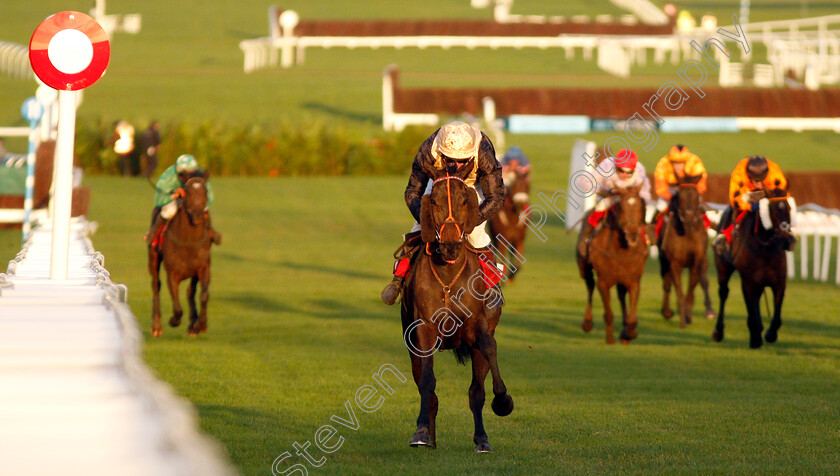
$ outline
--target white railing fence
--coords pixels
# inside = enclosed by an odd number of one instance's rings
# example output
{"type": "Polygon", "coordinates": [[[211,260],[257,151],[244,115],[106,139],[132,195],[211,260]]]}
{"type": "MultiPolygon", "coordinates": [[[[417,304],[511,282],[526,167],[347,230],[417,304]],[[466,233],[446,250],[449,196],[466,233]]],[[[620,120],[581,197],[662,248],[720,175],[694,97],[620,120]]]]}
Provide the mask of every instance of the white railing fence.
{"type": "Polygon", "coordinates": [[[34,78],[34,73],[31,68],[29,59],[28,46],[20,45],[15,43],[0,41],[0,75],[21,79],[25,79],[34,78]]]}

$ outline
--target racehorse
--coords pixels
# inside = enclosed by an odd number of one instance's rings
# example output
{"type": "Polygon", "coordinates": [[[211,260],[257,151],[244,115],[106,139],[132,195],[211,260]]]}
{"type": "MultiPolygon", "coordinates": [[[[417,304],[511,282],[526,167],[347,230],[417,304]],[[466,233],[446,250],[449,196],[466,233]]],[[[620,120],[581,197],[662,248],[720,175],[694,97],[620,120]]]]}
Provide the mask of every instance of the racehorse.
{"type": "MultiPolygon", "coordinates": [[[[527,178],[527,173],[520,170],[510,170],[503,177],[506,193],[504,204],[489,221],[489,229],[492,242],[495,248],[499,250],[505,250],[508,246],[501,246],[500,237],[513,247],[519,256],[523,256],[526,230],[526,222],[520,218],[522,213],[528,209],[530,185],[527,178]]],[[[522,268],[518,267],[510,267],[506,280],[513,280],[514,276],[522,268]]]]}
{"type": "Polygon", "coordinates": [[[207,330],[207,305],[209,297],[211,232],[209,218],[205,210],[207,203],[206,179],[202,177],[193,177],[188,180],[184,187],[184,197],[179,200],[178,210],[165,226],[164,237],[159,249],[154,244],[150,244],[148,250],[149,262],[149,270],[152,276],[153,304],[153,319],[151,334],[158,338],[162,333],[160,310],[160,266],[162,262],[167,273],[167,283],[173,305],[173,314],[168,323],[173,327],[177,327],[180,323],[183,313],[179,297],[179,285],[182,280],[190,279],[187,293],[189,308],[190,324],[187,330],[192,337],[207,330]],[[200,313],[196,311],[195,295],[199,281],[201,285],[200,302],[200,313]]]}
{"type": "Polygon", "coordinates": [[[658,243],[661,275],[663,280],[663,295],[662,314],[668,320],[673,314],[670,308],[670,292],[672,283],[675,287],[681,328],[691,323],[695,289],[699,281],[705,296],[706,317],[712,320],[715,316],[709,295],[707,271],[708,267],[707,252],[708,236],[705,229],[702,201],[696,185],[702,177],[698,175],[682,177],[677,191],[670,200],[668,215],[665,219],[658,243]],[[689,268],[689,285],[684,295],[681,283],[681,273],[684,268],[689,268]]]}
{"type": "Polygon", "coordinates": [[[764,338],[769,343],[776,342],[781,324],[781,310],[786,287],[787,265],[785,250],[792,244],[794,239],[791,233],[792,219],[795,220],[795,203],[785,190],[777,189],[765,192],[765,198],[759,200],[759,212],[747,212],[733,230],[730,251],[724,255],[719,254],[716,249],[715,262],[718,273],[720,308],[712,338],[719,343],[724,337],[724,306],[729,293],[728,281],[736,269],[741,277],[741,286],[748,314],[747,323],[750,334],[750,348],[758,348],[762,346],[762,333],[763,328],[760,306],[760,299],[765,287],[770,287],[774,295],[774,314],[764,338]]]}
{"type": "Polygon", "coordinates": [[[581,277],[585,280],[588,294],[586,309],[581,327],[586,332],[590,332],[593,326],[592,319],[592,295],[596,284],[594,273],[597,273],[597,284],[604,306],[604,316],[607,344],[614,344],[613,323],[613,314],[610,304],[610,289],[616,285],[622,310],[623,326],[620,336],[621,342],[626,344],[637,337],[637,319],[636,312],[640,287],[640,283],[648,253],[644,230],[644,218],[645,202],[639,195],[640,186],[616,190],[620,200],[609,210],[594,237],[587,243],[582,232],[579,236],[576,255],[581,277]],[[629,310],[625,300],[628,293],[630,298],[629,310]]]}
{"type": "Polygon", "coordinates": [[[436,380],[433,368],[435,351],[442,349],[452,349],[461,365],[471,358],[473,379],[469,389],[469,403],[474,419],[474,441],[476,452],[492,452],[483,423],[482,412],[485,400],[484,381],[489,369],[492,375],[494,397],[491,407],[498,416],[507,416],[513,409],[513,402],[500,375],[497,359],[497,349],[494,333],[501,314],[501,294],[497,287],[488,288],[483,279],[482,266],[478,253],[468,245],[466,238],[478,222],[478,196],[464,181],[474,164],[468,164],[456,176],[445,175],[435,179],[430,194],[423,197],[421,204],[421,236],[424,244],[406,281],[401,309],[404,338],[410,352],[413,376],[420,395],[420,411],[417,420],[417,429],[410,441],[412,447],[436,447],[435,421],[438,409],[438,399],[435,393],[436,380]]]}

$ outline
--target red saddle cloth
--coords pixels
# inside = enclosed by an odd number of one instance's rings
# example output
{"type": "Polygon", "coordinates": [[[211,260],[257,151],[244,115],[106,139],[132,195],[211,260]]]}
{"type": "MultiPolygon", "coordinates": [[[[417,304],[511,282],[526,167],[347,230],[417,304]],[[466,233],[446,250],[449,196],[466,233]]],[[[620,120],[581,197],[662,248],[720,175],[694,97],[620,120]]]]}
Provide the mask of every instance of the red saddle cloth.
{"type": "Polygon", "coordinates": [[[505,273],[504,264],[501,264],[502,268],[501,270],[494,264],[481,259],[479,260],[483,274],[483,280],[488,289],[492,288],[500,282],[505,273]]]}
{"type": "Polygon", "coordinates": [[[160,249],[162,245],[164,237],[164,234],[168,226],[168,221],[158,229],[152,242],[152,246],[156,249],[160,249]]]}
{"type": "Polygon", "coordinates": [[[734,223],[730,225],[725,229],[720,232],[725,236],[728,243],[731,243],[732,239],[732,235],[735,225],[741,221],[747,212],[745,211],[741,211],[738,216],[734,223]]]}

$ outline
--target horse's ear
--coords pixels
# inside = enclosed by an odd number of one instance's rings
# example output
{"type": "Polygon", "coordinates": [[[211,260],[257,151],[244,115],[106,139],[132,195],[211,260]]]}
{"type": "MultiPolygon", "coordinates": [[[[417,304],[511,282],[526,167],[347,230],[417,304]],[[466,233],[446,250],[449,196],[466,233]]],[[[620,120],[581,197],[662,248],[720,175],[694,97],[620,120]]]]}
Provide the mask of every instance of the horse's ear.
{"type": "Polygon", "coordinates": [[[433,221],[432,216],[432,208],[430,195],[424,195],[421,200],[420,220],[421,230],[421,238],[424,243],[432,243],[436,241],[433,221]]]}
{"type": "Polygon", "coordinates": [[[479,218],[479,209],[478,194],[472,189],[467,189],[468,197],[468,210],[469,212],[467,220],[464,226],[464,233],[467,235],[471,233],[478,224],[479,218]]]}
{"type": "Polygon", "coordinates": [[[477,159],[470,161],[455,172],[455,175],[463,180],[466,180],[475,168],[477,163],[477,159]]]}

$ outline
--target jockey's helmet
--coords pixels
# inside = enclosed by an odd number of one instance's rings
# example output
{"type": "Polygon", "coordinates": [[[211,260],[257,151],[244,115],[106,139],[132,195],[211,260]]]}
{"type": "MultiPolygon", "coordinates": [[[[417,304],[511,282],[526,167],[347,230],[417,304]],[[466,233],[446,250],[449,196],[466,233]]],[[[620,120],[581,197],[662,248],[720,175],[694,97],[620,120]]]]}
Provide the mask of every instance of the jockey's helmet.
{"type": "Polygon", "coordinates": [[[438,161],[440,155],[444,156],[451,159],[468,159],[477,157],[480,143],[482,139],[481,132],[477,129],[466,123],[459,121],[453,121],[441,127],[432,145],[431,152],[433,157],[438,161]]]}
{"type": "Polygon", "coordinates": [[[187,154],[183,154],[176,159],[175,166],[176,172],[191,172],[196,170],[199,168],[198,164],[196,160],[193,155],[187,154]]]}
{"type": "Polygon", "coordinates": [[[638,160],[636,153],[634,151],[625,149],[621,149],[617,154],[615,159],[615,163],[616,167],[620,169],[624,169],[624,171],[632,173],[637,168],[638,160]]]}
{"type": "Polygon", "coordinates": [[[747,176],[752,180],[757,182],[762,181],[766,178],[769,172],[769,169],[766,158],[762,156],[751,156],[748,160],[746,167],[747,176]]]}
{"type": "Polygon", "coordinates": [[[686,162],[691,155],[689,149],[685,146],[681,144],[677,144],[672,147],[669,152],[668,157],[670,161],[677,162],[686,162]]]}

